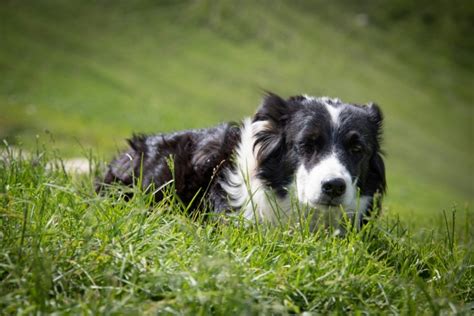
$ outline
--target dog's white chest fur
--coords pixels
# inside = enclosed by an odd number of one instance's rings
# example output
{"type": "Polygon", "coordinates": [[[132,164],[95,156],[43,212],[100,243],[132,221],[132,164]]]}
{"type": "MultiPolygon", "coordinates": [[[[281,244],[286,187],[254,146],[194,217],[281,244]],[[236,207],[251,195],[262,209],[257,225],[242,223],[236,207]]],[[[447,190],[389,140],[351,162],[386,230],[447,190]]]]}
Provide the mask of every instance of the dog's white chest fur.
{"type": "Polygon", "coordinates": [[[248,118],[243,121],[243,125],[241,131],[241,141],[236,151],[235,160],[235,167],[227,172],[225,181],[220,184],[226,192],[229,198],[229,203],[231,207],[241,210],[243,217],[250,220],[255,219],[277,223],[278,217],[287,215],[290,210],[290,204],[289,197],[282,199],[277,197],[274,192],[263,184],[261,180],[257,177],[258,161],[256,155],[259,149],[255,146],[255,135],[261,130],[266,128],[267,122],[263,121],[253,122],[248,118]]]}

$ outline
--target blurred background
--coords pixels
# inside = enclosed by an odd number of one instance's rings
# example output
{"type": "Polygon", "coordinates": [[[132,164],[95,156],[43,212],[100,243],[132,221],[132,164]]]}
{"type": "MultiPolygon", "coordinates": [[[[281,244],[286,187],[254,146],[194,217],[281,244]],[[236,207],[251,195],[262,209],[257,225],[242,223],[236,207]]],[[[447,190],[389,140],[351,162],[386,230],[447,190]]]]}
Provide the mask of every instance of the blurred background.
{"type": "Polygon", "coordinates": [[[264,88],[285,96],[303,93],[332,96],[354,103],[378,102],[385,113],[385,147],[389,189],[385,207],[387,211],[427,223],[453,207],[464,213],[471,212],[474,192],[474,134],[473,130],[474,104],[474,1],[425,0],[333,1],[280,1],[140,0],[136,1],[106,0],[62,1],[58,0],[22,1],[2,0],[0,4],[0,137],[12,145],[34,151],[36,143],[49,143],[66,157],[83,157],[89,149],[106,161],[125,146],[124,139],[134,132],[163,132],[181,129],[212,126],[223,121],[238,120],[253,113],[258,105],[264,88]]]}

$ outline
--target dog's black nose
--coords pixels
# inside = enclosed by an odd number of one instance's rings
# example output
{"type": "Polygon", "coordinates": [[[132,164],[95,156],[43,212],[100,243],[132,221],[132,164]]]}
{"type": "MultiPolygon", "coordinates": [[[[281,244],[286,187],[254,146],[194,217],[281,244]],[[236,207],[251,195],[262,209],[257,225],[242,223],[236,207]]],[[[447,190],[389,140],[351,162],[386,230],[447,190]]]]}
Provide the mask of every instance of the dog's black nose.
{"type": "Polygon", "coordinates": [[[335,178],[329,180],[323,181],[322,185],[322,189],[323,193],[332,198],[335,198],[340,196],[344,193],[346,189],[346,185],[344,179],[340,178],[335,178]]]}

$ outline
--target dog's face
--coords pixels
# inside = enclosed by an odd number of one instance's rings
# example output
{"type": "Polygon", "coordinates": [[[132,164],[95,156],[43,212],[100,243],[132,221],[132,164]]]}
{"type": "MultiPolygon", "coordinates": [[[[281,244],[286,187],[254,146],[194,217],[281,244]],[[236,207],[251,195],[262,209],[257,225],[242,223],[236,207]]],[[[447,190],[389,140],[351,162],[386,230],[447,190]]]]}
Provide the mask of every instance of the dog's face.
{"type": "Polygon", "coordinates": [[[254,120],[266,122],[256,135],[259,146],[258,160],[261,169],[260,176],[278,192],[284,191],[277,186],[282,184],[288,188],[290,183],[283,184],[283,179],[289,179],[294,186],[299,202],[317,208],[324,208],[341,205],[348,211],[364,210],[372,206],[373,197],[376,192],[383,193],[385,189],[385,175],[384,166],[380,153],[380,142],[382,115],[378,106],[373,104],[362,106],[344,103],[338,99],[318,98],[299,96],[284,100],[275,95],[270,94],[265,99],[254,120]],[[280,171],[274,168],[279,165],[280,171]],[[274,160],[275,155],[280,162],[274,160]]]}

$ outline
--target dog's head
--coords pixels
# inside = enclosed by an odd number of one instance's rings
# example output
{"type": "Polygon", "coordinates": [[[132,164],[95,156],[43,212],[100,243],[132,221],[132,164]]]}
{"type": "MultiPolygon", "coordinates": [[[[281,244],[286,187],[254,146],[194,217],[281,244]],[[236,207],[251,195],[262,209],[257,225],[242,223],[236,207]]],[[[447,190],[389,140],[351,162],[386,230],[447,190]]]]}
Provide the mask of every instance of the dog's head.
{"type": "Polygon", "coordinates": [[[375,103],[363,106],[343,102],[337,99],[296,96],[285,100],[276,95],[269,93],[264,99],[254,118],[257,157],[258,163],[258,176],[280,196],[287,194],[290,186],[294,185],[298,202],[317,208],[342,207],[348,211],[361,211],[365,216],[372,209],[375,195],[384,193],[386,188],[384,163],[382,159],[380,146],[383,116],[380,109],[375,103]]]}

